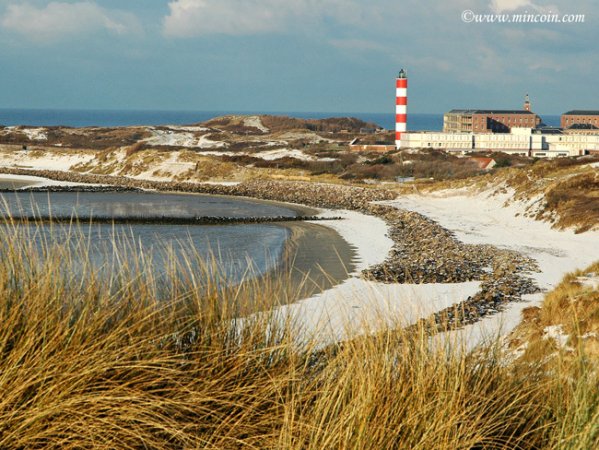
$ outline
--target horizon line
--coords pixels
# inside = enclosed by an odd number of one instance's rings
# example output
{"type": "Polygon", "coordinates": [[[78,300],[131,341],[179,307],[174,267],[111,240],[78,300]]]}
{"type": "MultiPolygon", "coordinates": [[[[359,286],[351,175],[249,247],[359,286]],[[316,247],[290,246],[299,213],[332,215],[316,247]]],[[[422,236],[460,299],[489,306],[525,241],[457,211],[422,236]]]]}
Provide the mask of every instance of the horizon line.
{"type": "MultiPolygon", "coordinates": [[[[232,109],[228,110],[174,109],[159,109],[135,108],[131,109],[121,108],[74,108],[69,107],[63,108],[35,107],[0,107],[0,111],[75,111],[98,112],[133,112],[137,113],[146,112],[181,113],[213,113],[259,115],[286,114],[340,114],[347,115],[356,114],[395,115],[394,111],[385,112],[380,111],[376,112],[362,111],[294,111],[290,110],[286,111],[282,110],[238,110],[232,109]]],[[[448,110],[444,112],[409,112],[408,115],[438,115],[447,114],[448,110]]],[[[545,112],[533,112],[538,115],[558,116],[565,113],[545,112]]]]}

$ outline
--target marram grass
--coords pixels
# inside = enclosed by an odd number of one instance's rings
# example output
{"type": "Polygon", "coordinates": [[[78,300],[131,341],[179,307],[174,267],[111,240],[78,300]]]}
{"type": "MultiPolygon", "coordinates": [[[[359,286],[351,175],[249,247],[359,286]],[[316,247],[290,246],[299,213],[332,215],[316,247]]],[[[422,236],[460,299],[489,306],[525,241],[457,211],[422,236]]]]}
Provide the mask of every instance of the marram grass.
{"type": "Polygon", "coordinates": [[[598,436],[597,371],[542,370],[533,364],[511,364],[493,344],[473,354],[430,345],[429,337],[422,332],[387,331],[322,348],[315,342],[298,347],[291,322],[273,321],[269,313],[246,317],[240,327],[239,320],[248,302],[266,311],[278,299],[294,297],[281,279],[252,278],[236,286],[225,286],[214,261],[200,261],[194,253],[168,261],[166,277],[153,276],[152,261],[125,240],[113,243],[121,254],[104,272],[91,264],[84,228],[73,227],[73,246],[47,239],[44,245],[33,244],[36,227],[7,226],[0,233],[0,448],[58,448],[361,449],[554,448],[583,449],[596,447],[598,436]]]}

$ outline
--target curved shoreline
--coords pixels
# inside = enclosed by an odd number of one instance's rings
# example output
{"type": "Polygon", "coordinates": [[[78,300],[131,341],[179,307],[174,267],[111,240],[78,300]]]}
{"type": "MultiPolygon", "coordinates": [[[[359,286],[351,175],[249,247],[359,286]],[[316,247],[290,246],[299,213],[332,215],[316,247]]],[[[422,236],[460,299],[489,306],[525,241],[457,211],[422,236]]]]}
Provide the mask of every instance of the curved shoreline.
{"type": "MultiPolygon", "coordinates": [[[[146,216],[111,217],[99,215],[87,217],[78,216],[36,215],[7,219],[11,224],[18,223],[65,223],[125,225],[203,226],[239,225],[250,224],[277,225],[288,230],[289,235],[283,245],[283,250],[275,265],[257,277],[266,278],[279,274],[288,278],[290,292],[300,292],[299,298],[306,298],[332,288],[344,281],[355,268],[355,251],[350,244],[331,228],[322,226],[321,222],[342,219],[334,215],[320,216],[321,210],[299,204],[237,196],[241,201],[258,205],[272,205],[284,208],[297,215],[288,215],[269,217],[250,216],[244,217],[224,217],[208,216],[186,217],[146,216]]],[[[34,183],[13,188],[0,188],[0,196],[4,193],[37,193],[41,192],[62,193],[81,193],[132,192],[159,193],[133,187],[126,187],[101,184],[91,184],[79,185],[71,182],[63,186],[60,182],[36,176],[10,175],[7,185],[12,181],[28,181],[34,183]]],[[[234,196],[171,191],[159,191],[160,194],[217,197],[231,200],[234,196]]],[[[4,176],[0,175],[0,187],[3,183],[4,176]]],[[[283,296],[281,301],[294,299],[283,296]]],[[[273,306],[281,304],[274,302],[273,306]]]]}
{"type": "Polygon", "coordinates": [[[173,182],[142,180],[119,176],[88,174],[69,172],[20,169],[1,167],[0,174],[35,176],[61,182],[103,185],[107,184],[149,190],[153,190],[165,192],[190,193],[247,197],[259,200],[268,200],[293,204],[298,206],[337,209],[346,209],[367,212],[369,202],[391,200],[396,199],[396,193],[387,190],[372,188],[364,188],[344,185],[328,184],[329,185],[294,181],[249,181],[235,185],[203,184],[187,182],[173,182]]]}
{"type": "MultiPolygon", "coordinates": [[[[391,239],[389,251],[370,261],[369,267],[362,269],[361,278],[350,278],[367,284],[356,289],[381,285],[402,286],[435,286],[480,283],[480,289],[473,293],[470,287],[453,298],[439,302],[439,308],[421,315],[417,320],[425,322],[432,333],[443,331],[450,327],[461,326],[478,321],[483,317],[499,313],[508,303],[520,300],[522,296],[538,290],[527,274],[535,268],[534,262],[515,252],[504,251],[492,246],[468,246],[457,240],[454,235],[435,222],[420,214],[399,209],[381,203],[397,199],[397,193],[389,190],[330,184],[321,184],[290,181],[251,181],[233,185],[203,185],[194,183],[162,182],[133,179],[122,177],[49,171],[36,171],[3,168],[0,173],[6,173],[41,176],[60,181],[117,185],[162,191],[186,192],[247,197],[270,200],[338,211],[345,210],[362,216],[362,220],[369,217],[383,222],[391,239]]],[[[428,305],[422,305],[424,310],[429,311],[428,305]]],[[[370,246],[367,241],[362,250],[370,246]]],[[[347,291],[340,290],[339,293],[345,295],[347,291]]]]}
{"type": "MultiPolygon", "coordinates": [[[[331,289],[336,289],[356,271],[358,264],[358,252],[351,243],[333,228],[320,222],[308,221],[288,223],[281,224],[290,230],[290,236],[286,242],[280,264],[274,274],[275,278],[278,273],[289,280],[292,292],[297,292],[296,296],[290,300],[306,299],[331,289]]],[[[289,306],[288,302],[283,306],[289,306]]]]}

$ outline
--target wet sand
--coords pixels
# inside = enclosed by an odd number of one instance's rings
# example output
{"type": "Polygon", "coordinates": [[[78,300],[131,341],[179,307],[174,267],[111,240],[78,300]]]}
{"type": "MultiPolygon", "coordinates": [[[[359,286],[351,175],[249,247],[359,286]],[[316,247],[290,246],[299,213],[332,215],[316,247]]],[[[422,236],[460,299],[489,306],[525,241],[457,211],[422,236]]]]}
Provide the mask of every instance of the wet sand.
{"type": "Polygon", "coordinates": [[[256,293],[243,298],[247,299],[256,299],[256,303],[246,304],[235,304],[238,314],[242,317],[288,305],[324,292],[339,285],[350,278],[350,274],[356,270],[358,254],[356,250],[334,230],[325,226],[306,222],[290,222],[276,224],[287,229],[289,233],[283,252],[278,259],[278,263],[275,268],[258,277],[251,276],[257,283],[247,283],[247,288],[256,293]],[[273,298],[264,298],[264,292],[273,298]]]}
{"type": "Polygon", "coordinates": [[[310,297],[316,294],[333,287],[348,278],[351,273],[355,271],[357,254],[356,250],[334,230],[325,226],[309,223],[294,223],[287,225],[291,231],[291,235],[288,241],[284,255],[281,269],[290,273],[290,282],[298,294],[298,299],[310,297]]]}

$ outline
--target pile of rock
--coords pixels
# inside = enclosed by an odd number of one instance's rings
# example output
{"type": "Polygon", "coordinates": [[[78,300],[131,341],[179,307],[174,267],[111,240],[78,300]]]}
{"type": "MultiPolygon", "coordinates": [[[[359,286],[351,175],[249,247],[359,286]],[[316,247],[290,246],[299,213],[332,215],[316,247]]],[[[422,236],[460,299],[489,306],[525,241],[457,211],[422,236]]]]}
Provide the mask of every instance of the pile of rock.
{"type": "Polygon", "coordinates": [[[514,251],[504,250],[488,245],[468,245],[462,243],[451,233],[433,221],[417,213],[404,211],[385,206],[372,205],[370,209],[375,214],[384,218],[391,227],[390,235],[395,244],[390,256],[385,262],[364,271],[363,276],[368,279],[392,283],[454,283],[472,281],[481,281],[481,292],[463,302],[436,313],[424,322],[434,323],[442,329],[450,325],[460,325],[473,322],[486,315],[498,312],[509,302],[521,300],[522,295],[538,292],[538,288],[527,274],[538,269],[535,261],[514,251]]]}
{"type": "Polygon", "coordinates": [[[397,194],[390,190],[370,188],[364,188],[344,185],[301,182],[267,181],[253,181],[236,186],[241,194],[237,194],[273,200],[304,204],[310,206],[325,208],[359,210],[366,210],[371,202],[396,199],[397,194]]]}
{"type": "Polygon", "coordinates": [[[492,247],[482,249],[462,244],[448,231],[429,219],[417,213],[400,210],[389,206],[372,205],[370,209],[372,213],[385,219],[390,226],[390,236],[395,244],[390,256],[384,263],[373,267],[364,272],[365,278],[387,282],[412,283],[438,283],[461,282],[479,279],[485,274],[485,269],[491,266],[493,255],[492,247]]]}
{"type": "MultiPolygon", "coordinates": [[[[78,192],[76,193],[85,192],[91,192],[95,193],[102,192],[139,192],[141,189],[134,187],[110,185],[68,185],[64,186],[58,185],[53,186],[33,187],[26,187],[18,189],[21,192],[78,192]]],[[[0,193],[7,192],[14,192],[14,189],[0,189],[0,193]]]]}
{"type": "Polygon", "coordinates": [[[202,184],[187,182],[167,182],[132,179],[127,177],[67,172],[14,169],[0,169],[0,173],[7,173],[42,177],[54,180],[77,183],[100,184],[108,184],[130,189],[145,189],[175,192],[191,192],[216,195],[228,195],[241,196],[295,203],[324,208],[339,208],[357,210],[367,210],[369,203],[375,201],[391,200],[396,198],[396,193],[389,190],[341,185],[291,181],[249,181],[234,185],[202,184]]]}

